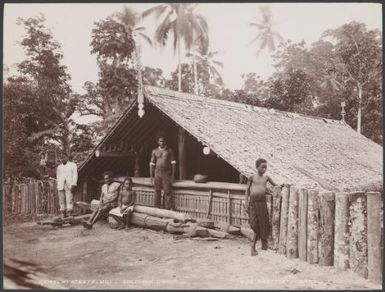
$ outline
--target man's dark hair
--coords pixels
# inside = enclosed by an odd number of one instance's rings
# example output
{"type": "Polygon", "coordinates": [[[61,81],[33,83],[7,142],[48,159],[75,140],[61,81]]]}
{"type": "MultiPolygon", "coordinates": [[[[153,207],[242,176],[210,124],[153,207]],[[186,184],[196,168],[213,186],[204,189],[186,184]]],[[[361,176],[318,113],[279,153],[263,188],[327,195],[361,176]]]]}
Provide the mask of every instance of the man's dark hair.
{"type": "Polygon", "coordinates": [[[260,167],[258,166],[262,164],[262,163],[266,163],[268,162],[264,159],[262,158],[258,158],[260,159],[257,159],[255,165],[256,163],[256,167],[260,167]]]}
{"type": "Polygon", "coordinates": [[[107,171],[103,172],[102,176],[103,174],[103,179],[107,174],[109,177],[113,177],[113,172],[111,171],[107,171]]]}
{"type": "Polygon", "coordinates": [[[164,132],[159,132],[158,134],[157,132],[156,139],[157,143],[159,139],[162,138],[167,142],[167,138],[164,132]]]}
{"type": "Polygon", "coordinates": [[[131,177],[125,177],[123,183],[126,181],[129,181],[131,185],[133,182],[131,177]]]}

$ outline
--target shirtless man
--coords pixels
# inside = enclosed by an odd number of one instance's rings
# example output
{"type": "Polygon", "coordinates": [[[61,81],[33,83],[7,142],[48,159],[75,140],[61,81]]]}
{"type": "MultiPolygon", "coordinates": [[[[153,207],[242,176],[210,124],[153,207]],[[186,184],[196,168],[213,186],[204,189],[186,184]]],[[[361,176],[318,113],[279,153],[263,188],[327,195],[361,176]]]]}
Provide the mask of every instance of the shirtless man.
{"type": "Polygon", "coordinates": [[[253,175],[249,178],[246,190],[245,206],[249,216],[249,222],[250,226],[254,233],[252,242],[251,247],[251,255],[254,256],[258,254],[256,250],[256,243],[258,239],[261,239],[262,245],[262,249],[265,250],[267,249],[267,240],[269,235],[270,229],[269,219],[266,201],[266,187],[267,181],[274,186],[276,185],[269,176],[265,174],[267,167],[267,162],[265,159],[259,158],[256,162],[257,173],[253,175]]]}
{"type": "Polygon", "coordinates": [[[176,161],[172,149],[167,146],[165,138],[159,135],[158,142],[159,147],[153,150],[152,152],[150,164],[150,171],[151,183],[154,184],[155,191],[154,196],[155,194],[154,203],[155,207],[160,208],[161,206],[161,191],[163,187],[165,199],[165,205],[166,209],[174,210],[173,205],[171,191],[171,186],[174,181],[176,166],[176,161]],[[155,171],[155,181],[154,178],[154,169],[155,171]]]}

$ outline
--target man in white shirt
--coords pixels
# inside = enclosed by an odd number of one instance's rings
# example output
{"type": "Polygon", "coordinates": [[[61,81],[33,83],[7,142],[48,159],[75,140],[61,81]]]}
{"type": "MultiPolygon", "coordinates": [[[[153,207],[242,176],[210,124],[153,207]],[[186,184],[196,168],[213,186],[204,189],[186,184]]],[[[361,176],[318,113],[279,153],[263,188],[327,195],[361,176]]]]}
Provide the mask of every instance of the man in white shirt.
{"type": "Polygon", "coordinates": [[[59,198],[60,211],[63,217],[72,215],[74,203],[73,205],[73,192],[77,184],[78,176],[77,165],[73,162],[68,159],[70,158],[67,154],[63,154],[61,158],[62,163],[57,167],[57,186],[59,198]]]}

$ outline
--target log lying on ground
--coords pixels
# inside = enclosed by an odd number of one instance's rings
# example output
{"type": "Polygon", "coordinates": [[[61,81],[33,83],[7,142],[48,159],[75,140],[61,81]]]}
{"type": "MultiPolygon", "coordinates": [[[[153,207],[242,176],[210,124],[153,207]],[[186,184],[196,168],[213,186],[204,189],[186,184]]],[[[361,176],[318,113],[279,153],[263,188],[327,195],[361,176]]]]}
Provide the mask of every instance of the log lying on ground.
{"type": "Polygon", "coordinates": [[[242,227],[241,225],[241,234],[251,240],[253,240],[254,233],[252,229],[246,227],[242,227]]]}
{"type": "Polygon", "coordinates": [[[214,221],[210,220],[211,219],[197,218],[196,221],[197,224],[198,222],[198,225],[206,228],[211,228],[211,229],[215,228],[215,226],[214,221]]]}
{"type": "Polygon", "coordinates": [[[90,216],[90,214],[84,214],[86,215],[82,215],[71,217],[61,218],[57,218],[50,220],[37,221],[37,224],[42,225],[48,225],[57,226],[61,226],[66,224],[75,225],[82,223],[83,220],[87,220],[90,216]]]}
{"type": "Polygon", "coordinates": [[[219,222],[215,225],[223,232],[228,233],[234,235],[240,235],[241,233],[240,228],[233,226],[226,222],[219,222]]]}
{"type": "Polygon", "coordinates": [[[165,218],[169,218],[176,219],[182,222],[185,222],[191,220],[191,221],[195,221],[194,219],[190,217],[186,214],[164,209],[157,208],[139,205],[135,205],[134,207],[134,211],[138,213],[142,213],[153,216],[158,217],[165,218]]]}

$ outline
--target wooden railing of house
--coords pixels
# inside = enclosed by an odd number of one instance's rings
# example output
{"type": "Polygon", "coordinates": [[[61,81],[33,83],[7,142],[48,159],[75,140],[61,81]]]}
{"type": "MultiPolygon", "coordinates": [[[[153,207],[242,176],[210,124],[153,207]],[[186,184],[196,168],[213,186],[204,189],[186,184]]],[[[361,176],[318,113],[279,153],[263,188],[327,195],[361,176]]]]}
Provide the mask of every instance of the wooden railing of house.
{"type": "MultiPolygon", "coordinates": [[[[382,225],[382,195],[378,192],[325,192],[314,189],[307,189],[291,186],[282,188],[273,188],[272,195],[266,195],[271,227],[270,248],[290,258],[298,258],[311,264],[317,264],[327,266],[333,266],[339,270],[351,270],[363,277],[378,283],[382,283],[383,230],[382,225]]],[[[196,218],[208,218],[218,222],[228,222],[235,226],[248,227],[247,216],[243,207],[245,185],[214,182],[200,184],[189,181],[178,181],[174,183],[172,191],[176,210],[187,213],[196,218]]],[[[55,180],[49,180],[44,182],[38,181],[23,184],[3,185],[3,210],[5,215],[10,214],[57,214],[59,206],[55,180]]],[[[148,178],[133,178],[134,185],[133,189],[137,192],[136,203],[144,205],[152,206],[154,194],[153,187],[148,178]]],[[[99,196],[99,186],[91,187],[89,182],[79,182],[74,195],[74,201],[90,201],[99,196]]]]}

